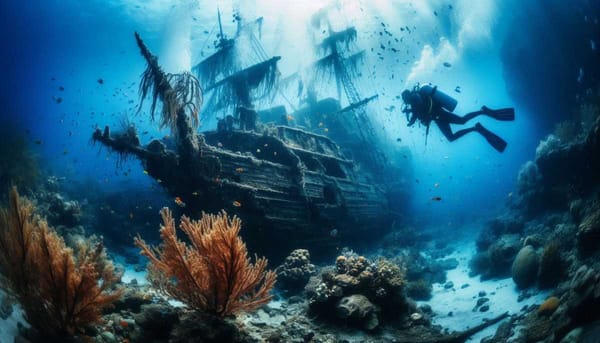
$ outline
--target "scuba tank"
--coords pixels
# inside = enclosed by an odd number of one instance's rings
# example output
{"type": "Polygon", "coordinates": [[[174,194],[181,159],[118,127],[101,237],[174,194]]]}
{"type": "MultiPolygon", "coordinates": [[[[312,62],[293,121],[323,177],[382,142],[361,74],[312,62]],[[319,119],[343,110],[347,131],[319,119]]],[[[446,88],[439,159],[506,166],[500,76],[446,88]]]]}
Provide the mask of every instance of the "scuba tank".
{"type": "Polygon", "coordinates": [[[420,92],[425,95],[431,96],[432,100],[448,111],[453,112],[457,105],[458,101],[445,93],[437,89],[437,87],[432,87],[428,85],[420,86],[420,92]]]}

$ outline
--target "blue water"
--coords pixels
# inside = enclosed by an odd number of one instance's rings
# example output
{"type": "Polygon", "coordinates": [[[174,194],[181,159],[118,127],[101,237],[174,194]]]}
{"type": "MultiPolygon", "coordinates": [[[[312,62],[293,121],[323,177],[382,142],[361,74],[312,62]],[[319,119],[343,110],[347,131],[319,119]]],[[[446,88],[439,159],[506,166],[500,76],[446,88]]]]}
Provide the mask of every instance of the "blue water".
{"type": "MultiPolygon", "coordinates": [[[[66,178],[74,183],[96,182],[105,192],[117,191],[126,184],[129,190],[139,187],[148,189],[156,184],[133,159],[117,167],[116,156],[89,142],[94,128],[106,125],[117,128],[126,117],[136,125],[143,141],[171,134],[167,129],[159,131],[156,124],[149,121],[146,107],[136,116],[138,77],[146,67],[132,36],[137,30],[168,72],[187,70],[211,51],[212,41],[206,31],[214,35],[217,3],[223,14],[225,32],[233,32],[232,13],[238,11],[248,18],[263,16],[262,43],[269,54],[282,56],[280,66],[283,76],[296,71],[315,58],[310,52],[315,39],[309,33],[311,16],[322,7],[340,13],[331,18],[334,31],[354,24],[359,32],[357,45],[367,52],[362,79],[358,85],[365,95],[378,92],[379,98],[371,108],[377,125],[386,127],[390,146],[406,145],[414,157],[405,167],[414,169],[415,180],[410,180],[412,203],[406,205],[415,224],[455,229],[488,217],[500,210],[515,189],[517,173],[522,164],[533,157],[539,139],[548,134],[553,122],[544,122],[543,114],[535,113],[522,95],[516,100],[508,91],[516,86],[507,82],[506,75],[510,73],[501,57],[507,31],[513,30],[520,1],[402,1],[329,2],[261,1],[101,1],[49,0],[23,2],[5,1],[0,5],[2,80],[0,91],[3,120],[15,122],[24,131],[49,172],[66,178]],[[517,120],[509,123],[482,118],[480,122],[510,143],[502,155],[489,147],[482,137],[472,134],[452,143],[447,142],[433,125],[425,146],[424,127],[407,128],[397,95],[417,82],[435,84],[459,100],[456,112],[462,114],[486,105],[492,107],[515,107],[517,120]],[[376,53],[390,38],[380,35],[382,21],[396,37],[405,37],[401,43],[393,43],[401,52],[396,59],[386,50],[382,61],[376,53]],[[411,35],[399,29],[406,26],[411,28],[411,35]],[[391,113],[383,110],[390,105],[396,106],[391,113]],[[442,197],[442,201],[431,201],[434,196],[442,197]],[[452,91],[461,86],[461,94],[452,91]]],[[[556,0],[548,4],[559,17],[561,7],[595,6],[584,0],[562,5],[556,0]]],[[[548,24],[531,17],[531,23],[520,22],[524,36],[548,24]]],[[[597,31],[597,18],[588,12],[588,21],[596,20],[589,37],[581,37],[586,45],[597,31]]],[[[545,10],[535,1],[527,1],[529,10],[545,10]]],[[[572,14],[584,23],[584,12],[572,14]]]]}

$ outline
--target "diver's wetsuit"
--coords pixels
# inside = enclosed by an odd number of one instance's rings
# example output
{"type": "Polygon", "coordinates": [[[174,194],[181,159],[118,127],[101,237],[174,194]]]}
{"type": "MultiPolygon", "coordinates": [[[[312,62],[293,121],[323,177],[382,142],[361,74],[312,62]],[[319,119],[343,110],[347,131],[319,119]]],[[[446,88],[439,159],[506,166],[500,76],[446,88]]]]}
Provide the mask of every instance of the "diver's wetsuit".
{"type": "Polygon", "coordinates": [[[504,151],[507,144],[504,140],[485,128],[479,123],[472,127],[453,132],[449,124],[464,124],[475,117],[484,114],[489,116],[498,120],[514,120],[514,110],[510,108],[498,110],[492,110],[484,106],[480,111],[471,112],[461,117],[445,109],[439,104],[434,101],[432,96],[421,90],[419,91],[404,91],[402,95],[403,101],[411,107],[404,112],[411,112],[412,116],[409,120],[408,126],[412,126],[418,118],[429,130],[430,121],[434,121],[446,138],[451,142],[473,131],[479,132],[494,148],[500,152],[504,151]]]}

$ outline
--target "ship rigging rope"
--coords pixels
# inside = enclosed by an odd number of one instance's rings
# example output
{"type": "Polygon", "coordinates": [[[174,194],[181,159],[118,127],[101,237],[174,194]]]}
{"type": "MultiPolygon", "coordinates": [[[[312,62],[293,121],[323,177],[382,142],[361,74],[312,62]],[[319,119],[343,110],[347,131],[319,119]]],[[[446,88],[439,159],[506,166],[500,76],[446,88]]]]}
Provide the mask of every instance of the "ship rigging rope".
{"type": "Polygon", "coordinates": [[[201,52],[203,51],[210,38],[214,32],[214,31],[216,28],[217,24],[214,24],[210,32],[207,36],[203,43],[202,44],[200,51],[201,52]]]}

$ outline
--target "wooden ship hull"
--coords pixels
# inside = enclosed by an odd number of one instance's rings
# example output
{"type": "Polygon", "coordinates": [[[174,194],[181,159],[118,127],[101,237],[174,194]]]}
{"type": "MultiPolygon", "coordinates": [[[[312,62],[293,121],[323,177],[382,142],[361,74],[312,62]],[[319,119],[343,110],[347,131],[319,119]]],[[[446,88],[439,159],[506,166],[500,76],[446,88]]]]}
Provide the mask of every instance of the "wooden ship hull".
{"type": "Polygon", "coordinates": [[[230,214],[238,215],[244,222],[243,235],[254,249],[272,256],[278,254],[273,245],[281,246],[281,254],[287,253],[285,247],[332,248],[347,240],[363,239],[381,235],[376,231],[382,231],[390,226],[391,218],[385,190],[356,170],[353,162],[340,155],[338,146],[329,138],[298,129],[282,126],[271,128],[269,135],[240,130],[207,132],[198,136],[200,144],[197,156],[188,164],[183,165],[177,151],[167,149],[166,145],[156,139],[144,147],[140,145],[134,131],[118,134],[113,137],[108,129],[94,132],[94,140],[120,153],[133,154],[141,160],[145,170],[165,188],[171,196],[180,198],[185,204],[183,211],[196,217],[200,211],[215,212],[223,208],[230,214]]]}

